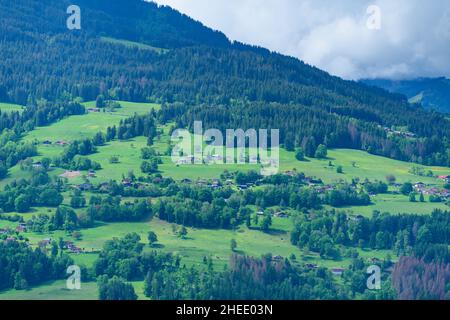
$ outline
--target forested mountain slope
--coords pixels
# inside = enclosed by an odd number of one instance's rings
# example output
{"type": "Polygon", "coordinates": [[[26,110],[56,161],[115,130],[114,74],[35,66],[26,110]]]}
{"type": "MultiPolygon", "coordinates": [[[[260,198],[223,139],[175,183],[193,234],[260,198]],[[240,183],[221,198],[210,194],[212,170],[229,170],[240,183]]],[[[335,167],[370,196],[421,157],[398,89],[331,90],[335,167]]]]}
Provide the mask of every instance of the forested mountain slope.
{"type": "Polygon", "coordinates": [[[411,103],[419,103],[427,108],[447,113],[450,113],[450,79],[443,78],[423,78],[408,80],[401,80],[395,81],[382,79],[364,80],[361,82],[371,85],[386,89],[391,92],[403,94],[408,97],[411,103]]]}
{"type": "MultiPolygon", "coordinates": [[[[137,0],[81,0],[77,3],[81,8],[82,30],[67,30],[66,25],[68,1],[44,0],[22,0],[16,1],[0,0],[0,100],[30,105],[29,112],[20,118],[17,114],[2,114],[2,128],[21,126],[27,121],[46,123],[52,111],[39,111],[38,99],[42,98],[63,103],[79,97],[85,100],[93,100],[101,93],[109,98],[136,101],[155,101],[184,104],[184,119],[188,120],[190,115],[204,119],[207,125],[215,123],[207,120],[205,112],[222,113],[219,123],[220,127],[235,126],[259,127],[264,125],[277,126],[281,129],[282,143],[314,149],[322,142],[331,147],[351,147],[398,159],[430,164],[449,165],[450,153],[447,139],[450,135],[450,122],[440,114],[427,112],[419,107],[409,105],[404,96],[391,94],[383,90],[331,76],[296,59],[238,43],[231,43],[222,33],[211,30],[172,9],[137,0]],[[169,50],[162,53],[103,41],[102,36],[138,42],[169,50]],[[386,129],[395,126],[416,134],[414,139],[402,135],[392,136],[386,129]],[[196,112],[201,104],[208,104],[206,111],[196,112]],[[40,121],[35,120],[38,112],[40,121]]],[[[165,114],[166,118],[180,118],[171,111],[165,114]]]]}

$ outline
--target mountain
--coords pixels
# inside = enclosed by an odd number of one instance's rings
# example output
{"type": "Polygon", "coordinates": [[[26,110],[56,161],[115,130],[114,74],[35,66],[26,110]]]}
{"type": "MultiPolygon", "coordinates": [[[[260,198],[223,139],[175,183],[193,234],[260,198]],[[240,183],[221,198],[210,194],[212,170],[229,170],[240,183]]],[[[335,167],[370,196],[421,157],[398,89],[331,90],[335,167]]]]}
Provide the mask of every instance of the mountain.
{"type": "Polygon", "coordinates": [[[450,79],[446,79],[444,76],[440,78],[422,78],[410,80],[400,80],[396,81],[383,79],[362,80],[363,83],[382,88],[394,93],[399,93],[405,95],[411,103],[419,103],[429,109],[437,110],[441,112],[450,113],[450,79]]]}
{"type": "MultiPolygon", "coordinates": [[[[0,0],[0,101],[28,105],[27,111],[22,114],[1,114],[0,129],[29,130],[32,126],[45,124],[67,114],[68,101],[81,100],[95,100],[100,94],[109,99],[136,101],[151,101],[163,103],[162,118],[189,126],[193,120],[203,120],[206,126],[221,128],[280,128],[281,142],[289,149],[302,146],[309,155],[322,143],[330,147],[358,149],[397,159],[428,164],[450,165],[449,142],[441,137],[450,137],[450,123],[442,114],[427,112],[419,106],[410,105],[404,96],[352,81],[347,81],[330,75],[297,59],[245,44],[229,41],[223,33],[213,30],[170,8],[139,0],[78,0],[81,9],[82,30],[68,30],[66,26],[68,0],[16,0],[12,6],[10,0],[0,0]],[[391,135],[393,126],[403,133],[399,135],[391,135]]],[[[71,104],[69,110],[79,110],[71,104]]]]}

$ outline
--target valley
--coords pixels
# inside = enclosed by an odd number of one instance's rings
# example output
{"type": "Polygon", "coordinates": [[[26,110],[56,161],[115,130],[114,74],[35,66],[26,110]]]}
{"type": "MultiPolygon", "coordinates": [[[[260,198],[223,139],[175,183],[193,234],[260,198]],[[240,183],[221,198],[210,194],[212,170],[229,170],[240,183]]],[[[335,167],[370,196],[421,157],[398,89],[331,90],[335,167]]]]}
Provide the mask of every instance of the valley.
{"type": "MultiPolygon", "coordinates": [[[[76,264],[93,268],[99,252],[108,240],[122,237],[135,232],[144,240],[149,231],[155,232],[158,238],[156,250],[179,256],[186,265],[202,268],[205,257],[210,257],[216,271],[226,267],[231,252],[229,243],[233,238],[236,242],[239,254],[258,257],[270,252],[275,256],[286,257],[296,257],[296,263],[321,266],[329,269],[338,268],[346,269],[351,263],[351,259],[344,257],[337,259],[325,259],[312,252],[305,251],[291,244],[290,233],[294,226],[293,217],[273,217],[270,232],[261,232],[259,228],[240,226],[232,230],[222,230],[187,227],[187,238],[181,239],[173,230],[173,225],[155,217],[141,222],[97,222],[90,228],[79,230],[81,235],[74,239],[68,231],[34,232],[23,233],[33,248],[46,239],[71,239],[82,252],[69,254],[76,264]]],[[[295,157],[295,153],[280,149],[280,173],[303,172],[306,176],[321,180],[327,185],[350,183],[355,180],[385,181],[387,176],[394,175],[398,184],[421,181],[430,188],[442,188],[443,184],[435,176],[450,175],[450,169],[442,167],[423,167],[423,172],[432,171],[434,176],[420,177],[411,173],[413,164],[372,155],[361,151],[345,149],[329,150],[327,158],[322,160],[311,158],[299,162],[295,157]],[[337,166],[342,166],[343,173],[336,173],[337,166]]],[[[61,154],[69,144],[81,138],[93,138],[97,132],[105,132],[110,125],[119,125],[120,121],[137,114],[143,115],[153,110],[159,111],[159,104],[118,102],[122,107],[111,112],[98,111],[94,102],[85,103],[87,114],[68,117],[49,126],[36,128],[22,138],[38,146],[38,155],[32,158],[32,163],[40,163],[45,158],[53,158],[61,154]],[[62,143],[56,144],[55,137],[62,143]]],[[[125,140],[116,140],[106,143],[88,157],[102,166],[93,176],[83,170],[76,176],[67,180],[68,186],[76,186],[88,182],[94,186],[114,180],[121,182],[129,172],[141,174],[141,150],[147,147],[147,140],[144,136],[125,140]],[[117,164],[109,161],[113,157],[118,159],[117,164]]],[[[258,169],[259,165],[175,165],[165,153],[170,145],[170,124],[158,126],[159,133],[152,147],[160,156],[161,162],[157,169],[161,175],[175,180],[206,181],[219,178],[225,170],[247,172],[258,169]]],[[[436,209],[447,210],[445,202],[431,204],[427,196],[424,202],[411,203],[407,196],[400,194],[397,187],[390,186],[388,193],[371,196],[371,204],[364,206],[345,206],[337,210],[371,218],[372,211],[428,215],[436,209]]],[[[94,283],[88,282],[83,287],[84,295],[65,290],[65,282],[58,281],[23,292],[15,290],[0,293],[0,299],[21,298],[28,299],[53,298],[62,299],[95,298],[97,290],[94,283]]],[[[12,167],[8,177],[1,182],[3,187],[18,179],[31,179],[34,172],[21,169],[22,164],[12,167]]],[[[50,207],[34,207],[27,213],[10,212],[3,216],[20,216],[25,222],[40,214],[53,214],[55,209],[50,207]]],[[[395,255],[391,250],[356,249],[362,259],[376,258],[380,261],[395,255]]],[[[66,171],[62,168],[52,167],[48,174],[55,179],[66,171]]],[[[143,282],[132,282],[139,297],[144,299],[143,282]]],[[[70,207],[72,194],[69,188],[63,195],[63,205],[70,207]]],[[[0,220],[0,228],[16,228],[18,223],[0,220]]],[[[86,191],[82,195],[88,200],[96,196],[96,192],[86,191]]],[[[140,197],[123,197],[121,202],[132,201],[140,197]]],[[[74,208],[78,215],[87,207],[74,208]]],[[[273,210],[283,210],[282,206],[274,206],[273,210]]],[[[325,205],[332,211],[333,206],[325,205]]],[[[258,209],[253,205],[254,214],[258,209]]]]}

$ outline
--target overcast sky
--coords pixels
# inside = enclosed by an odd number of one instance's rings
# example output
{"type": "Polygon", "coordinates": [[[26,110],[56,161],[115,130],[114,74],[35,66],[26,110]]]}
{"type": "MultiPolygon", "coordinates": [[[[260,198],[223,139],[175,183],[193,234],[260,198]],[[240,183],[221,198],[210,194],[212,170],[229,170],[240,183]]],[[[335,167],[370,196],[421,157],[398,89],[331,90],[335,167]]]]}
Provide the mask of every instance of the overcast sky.
{"type": "Polygon", "coordinates": [[[210,27],[224,32],[230,39],[258,45],[286,54],[294,56],[331,73],[349,79],[370,78],[381,77],[398,79],[431,76],[450,76],[450,0],[261,0],[154,0],[160,4],[165,4],[177,9],[210,27]],[[376,14],[367,14],[367,10],[370,5],[376,5],[381,11],[381,29],[376,29],[376,14]],[[366,27],[370,18],[372,29],[366,27]]]}

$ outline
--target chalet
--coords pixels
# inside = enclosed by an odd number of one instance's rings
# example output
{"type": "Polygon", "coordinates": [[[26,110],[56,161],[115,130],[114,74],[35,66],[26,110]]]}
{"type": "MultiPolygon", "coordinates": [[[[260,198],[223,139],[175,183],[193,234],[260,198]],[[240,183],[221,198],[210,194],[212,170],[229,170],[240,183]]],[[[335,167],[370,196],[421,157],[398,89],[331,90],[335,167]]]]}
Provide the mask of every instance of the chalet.
{"type": "Polygon", "coordinates": [[[450,175],[442,175],[437,177],[439,178],[437,179],[448,181],[450,180],[450,175]]]}
{"type": "Polygon", "coordinates": [[[277,262],[282,261],[283,261],[284,258],[282,256],[278,255],[272,258],[274,259],[271,260],[275,261],[279,261],[277,262]]]}
{"type": "Polygon", "coordinates": [[[360,221],[364,219],[364,216],[360,215],[350,215],[348,219],[352,221],[360,221]]]}
{"type": "Polygon", "coordinates": [[[56,145],[61,146],[66,146],[70,143],[64,140],[60,140],[56,142],[56,145]]]}
{"type": "Polygon", "coordinates": [[[332,274],[336,276],[342,276],[345,270],[346,269],[340,268],[332,268],[331,271],[332,274]]]}
{"type": "Polygon", "coordinates": [[[9,229],[5,228],[0,228],[0,235],[5,235],[9,233],[9,229]]]}
{"type": "Polygon", "coordinates": [[[275,217],[282,218],[288,218],[288,215],[286,213],[282,212],[278,212],[274,214],[275,217]]]}
{"type": "Polygon", "coordinates": [[[290,177],[294,177],[296,174],[296,172],[294,171],[286,171],[285,174],[286,175],[290,177]]]}
{"type": "Polygon", "coordinates": [[[259,216],[263,216],[266,214],[262,211],[258,211],[257,214],[259,216]]]}
{"type": "Polygon", "coordinates": [[[226,182],[227,185],[233,185],[234,184],[233,180],[229,179],[227,179],[226,182]]]}
{"type": "Polygon", "coordinates": [[[247,190],[248,188],[248,186],[246,185],[238,185],[238,189],[241,190],[247,190]]]}
{"type": "Polygon", "coordinates": [[[42,168],[43,167],[42,162],[34,162],[32,165],[33,168],[42,168]]]}
{"type": "Polygon", "coordinates": [[[318,265],[317,264],[313,264],[309,263],[305,265],[307,267],[305,268],[312,269],[318,269],[318,265]]]}
{"type": "Polygon", "coordinates": [[[22,224],[20,224],[20,225],[16,227],[16,232],[20,233],[22,232],[26,232],[27,230],[27,229],[26,225],[22,224]]]}
{"type": "Polygon", "coordinates": [[[88,173],[88,177],[93,178],[97,177],[96,176],[96,172],[92,170],[91,169],[88,173]]]}
{"type": "Polygon", "coordinates": [[[415,189],[419,190],[423,190],[426,186],[426,184],[421,182],[417,182],[414,186],[415,189]]]}
{"type": "Polygon", "coordinates": [[[90,113],[99,113],[101,111],[100,108],[89,108],[86,110],[90,113]]]}
{"type": "Polygon", "coordinates": [[[191,184],[192,182],[192,180],[185,178],[186,179],[182,179],[181,182],[185,184],[191,184]]]}
{"type": "Polygon", "coordinates": [[[123,179],[122,181],[122,185],[127,187],[131,187],[132,185],[132,180],[130,179],[123,179]]]}
{"type": "Polygon", "coordinates": [[[318,179],[310,177],[306,177],[305,179],[305,183],[306,182],[310,185],[319,185],[323,184],[323,181],[320,179],[318,179]]]}
{"type": "Polygon", "coordinates": [[[53,143],[51,141],[47,140],[46,140],[41,143],[44,145],[50,145],[53,143]]]}
{"type": "Polygon", "coordinates": [[[383,262],[379,259],[375,257],[373,257],[369,259],[369,262],[373,264],[379,264],[383,262]]]}
{"type": "Polygon", "coordinates": [[[75,245],[74,243],[70,241],[66,241],[65,243],[65,247],[69,250],[70,253],[78,254],[83,252],[83,250],[75,245]]]}

